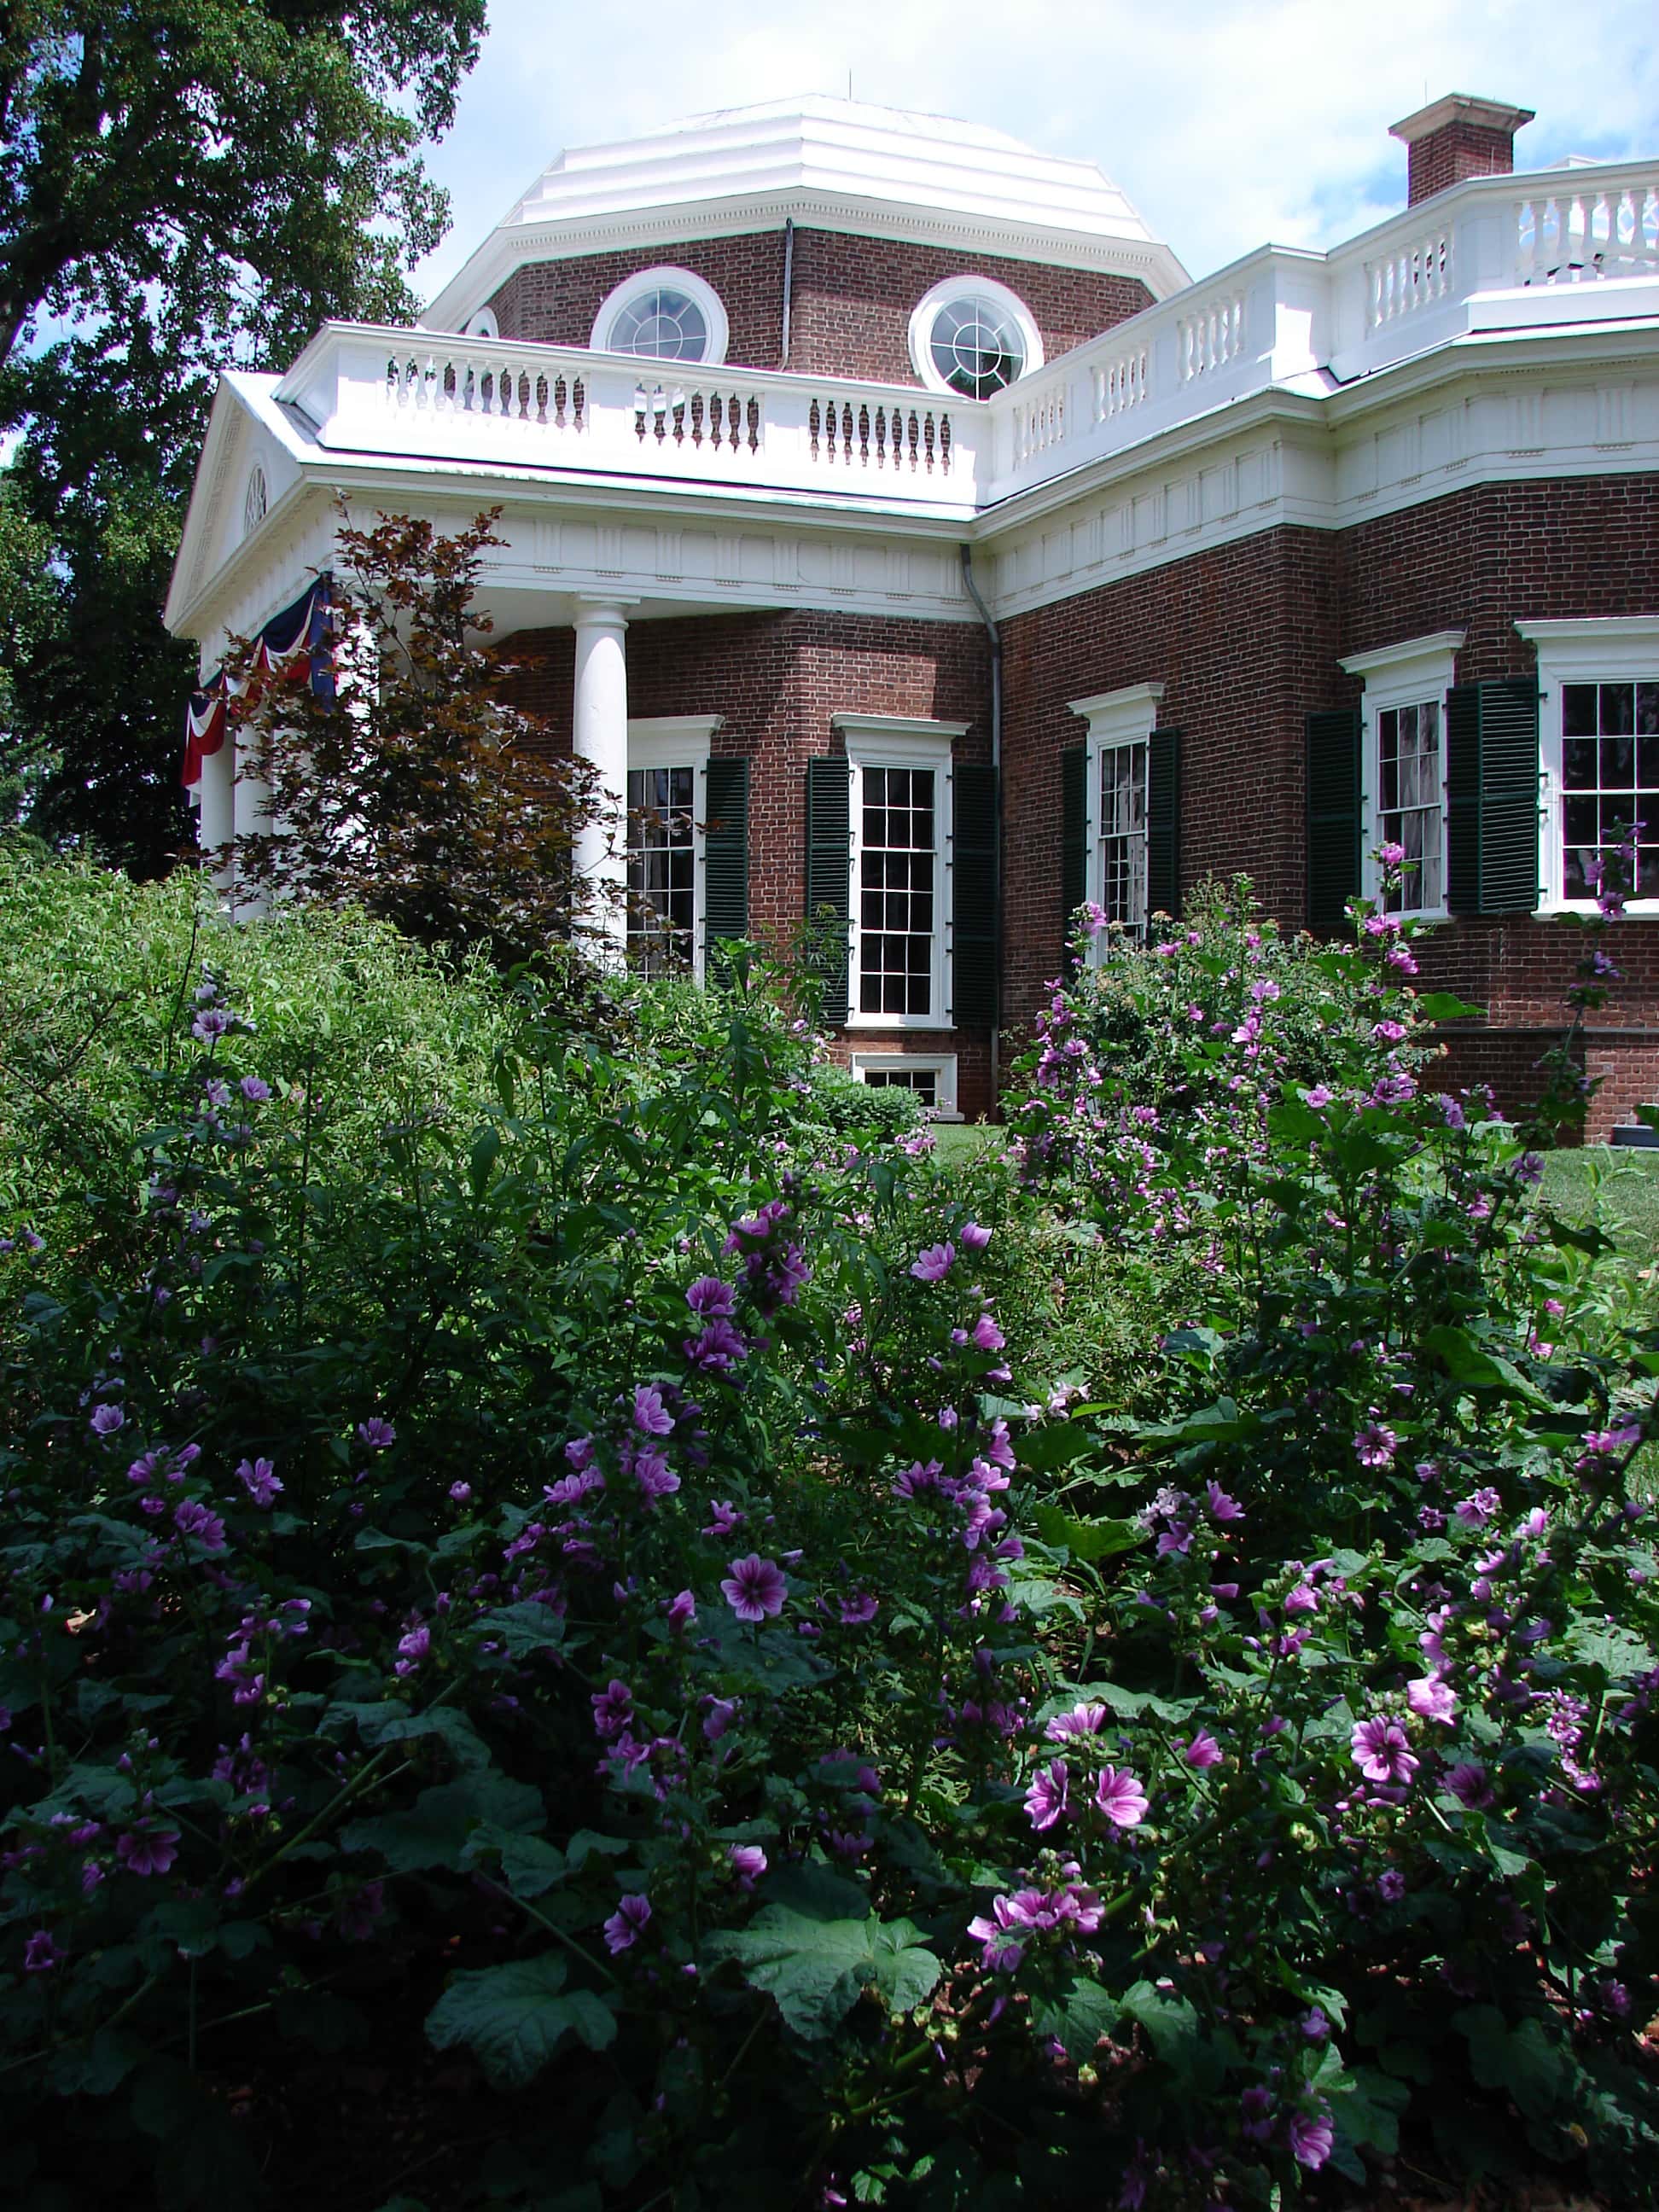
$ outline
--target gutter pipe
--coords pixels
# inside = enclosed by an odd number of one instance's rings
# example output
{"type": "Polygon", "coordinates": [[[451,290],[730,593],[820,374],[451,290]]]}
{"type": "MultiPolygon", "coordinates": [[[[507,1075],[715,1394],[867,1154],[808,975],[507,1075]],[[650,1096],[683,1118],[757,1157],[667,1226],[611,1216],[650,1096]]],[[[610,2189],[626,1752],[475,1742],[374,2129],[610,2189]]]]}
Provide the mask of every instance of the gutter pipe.
{"type": "Polygon", "coordinates": [[[990,1042],[990,1073],[994,1112],[1000,1097],[1000,1057],[1002,953],[1003,805],[1001,772],[1003,678],[1002,645],[998,627],[979,589],[973,572],[970,544],[964,541],[960,547],[961,572],[964,589],[982,622],[989,647],[991,667],[991,752],[994,779],[994,828],[993,850],[993,902],[997,922],[993,981],[993,1020],[990,1042]]]}

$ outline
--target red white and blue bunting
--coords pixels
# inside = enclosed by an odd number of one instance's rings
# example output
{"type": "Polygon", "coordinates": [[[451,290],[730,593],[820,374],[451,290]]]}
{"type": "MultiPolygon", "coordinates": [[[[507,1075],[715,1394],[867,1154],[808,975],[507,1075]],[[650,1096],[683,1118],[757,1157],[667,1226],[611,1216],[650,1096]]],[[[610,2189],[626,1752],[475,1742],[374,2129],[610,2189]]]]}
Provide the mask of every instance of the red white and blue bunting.
{"type": "Polygon", "coordinates": [[[336,687],[330,641],[331,631],[331,578],[325,574],[319,577],[295,602],[272,618],[258,635],[250,677],[233,682],[222,668],[215,671],[191,696],[186,708],[185,752],[181,780],[187,788],[199,782],[204,761],[220,751],[228,733],[231,701],[257,691],[264,676],[294,685],[307,683],[317,697],[331,700],[336,687]]]}

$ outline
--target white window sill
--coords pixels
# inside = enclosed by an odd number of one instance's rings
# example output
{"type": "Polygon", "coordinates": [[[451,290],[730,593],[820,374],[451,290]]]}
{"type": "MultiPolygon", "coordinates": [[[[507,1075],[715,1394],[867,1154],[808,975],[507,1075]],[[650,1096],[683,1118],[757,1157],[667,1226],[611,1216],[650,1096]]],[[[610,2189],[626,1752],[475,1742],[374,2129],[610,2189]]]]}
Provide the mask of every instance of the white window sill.
{"type": "Polygon", "coordinates": [[[935,1017],[881,1015],[852,1012],[842,1026],[843,1031],[849,1036],[856,1032],[869,1031],[890,1034],[902,1032],[923,1032],[943,1036],[955,1033],[955,1024],[935,1017]]]}

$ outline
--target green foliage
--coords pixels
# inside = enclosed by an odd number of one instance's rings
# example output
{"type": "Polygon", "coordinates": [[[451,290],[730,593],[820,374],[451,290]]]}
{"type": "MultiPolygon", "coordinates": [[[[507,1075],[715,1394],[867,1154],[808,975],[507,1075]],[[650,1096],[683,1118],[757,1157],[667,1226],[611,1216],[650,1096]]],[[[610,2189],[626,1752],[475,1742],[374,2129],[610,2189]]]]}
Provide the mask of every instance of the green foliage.
{"type": "Polygon", "coordinates": [[[182,701],[194,678],[193,648],[168,638],[158,621],[215,380],[223,368],[281,368],[327,316],[406,321],[415,307],[402,273],[438,242],[448,209],[418,160],[418,142],[446,130],[483,25],[483,0],[371,0],[365,5],[276,0],[49,0],[7,12],[0,38],[6,100],[0,125],[0,420],[27,433],[9,473],[10,495],[31,538],[0,534],[0,596],[51,594],[46,621],[26,635],[8,628],[0,651],[10,684],[0,771],[27,777],[28,818],[43,836],[102,851],[143,876],[167,866],[188,827],[176,779],[182,701]]]}

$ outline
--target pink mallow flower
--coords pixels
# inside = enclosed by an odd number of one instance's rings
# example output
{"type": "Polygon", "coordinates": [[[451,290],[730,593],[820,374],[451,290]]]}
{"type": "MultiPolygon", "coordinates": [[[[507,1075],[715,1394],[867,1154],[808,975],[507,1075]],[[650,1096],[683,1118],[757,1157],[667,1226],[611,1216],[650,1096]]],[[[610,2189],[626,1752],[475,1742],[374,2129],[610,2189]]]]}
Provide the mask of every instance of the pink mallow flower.
{"type": "Polygon", "coordinates": [[[739,1620],[757,1624],[781,1612],[787,1590],[787,1581],[775,1563],[752,1553],[744,1558],[730,1561],[730,1575],[720,1583],[720,1589],[739,1620]]]}
{"type": "Polygon", "coordinates": [[[1217,1740],[1206,1731],[1200,1730],[1182,1749],[1182,1756],[1188,1765],[1200,1770],[1211,1768],[1221,1762],[1223,1754],[1217,1740]]]}
{"type": "Polygon", "coordinates": [[[635,1388],[632,1416],[635,1427],[644,1435],[665,1437],[672,1433],[675,1425],[673,1417],[665,1407],[659,1391],[653,1386],[641,1385],[635,1388]]]}
{"type": "Polygon", "coordinates": [[[954,1243],[946,1242],[925,1249],[908,1270],[913,1278],[923,1282],[934,1283],[942,1280],[955,1263],[957,1254],[954,1243]]]}
{"type": "Polygon", "coordinates": [[[992,1230],[971,1219],[963,1224],[958,1233],[960,1244],[963,1249],[970,1253],[979,1253],[988,1247],[994,1233],[992,1230]]]}
{"type": "Polygon", "coordinates": [[[1069,1772],[1065,1760],[1057,1760],[1036,1773],[1025,1797],[1025,1807],[1034,1828],[1042,1832],[1054,1826],[1068,1809],[1069,1772]]]}
{"type": "Polygon", "coordinates": [[[1407,1690],[1407,1702],[1413,1711],[1424,1718],[1437,1722],[1451,1723],[1457,1713],[1457,1699],[1449,1685],[1439,1676],[1431,1674],[1410,1681],[1407,1690]]]}
{"type": "Polygon", "coordinates": [[[1328,2161],[1334,2146],[1334,2130],[1328,2107],[1322,2105],[1312,2114],[1296,2112],[1290,2120],[1287,2132],[1290,2148],[1297,2162],[1308,2169],[1316,2171],[1328,2161]]]}
{"type": "Polygon", "coordinates": [[[119,1837],[116,1844],[116,1856],[129,1873],[142,1876],[167,1873],[177,1857],[179,1838],[177,1832],[138,1827],[119,1837]]]}
{"type": "Polygon", "coordinates": [[[273,1462],[267,1459],[260,1458],[252,1462],[244,1459],[235,1469],[236,1479],[243,1484],[255,1505],[263,1509],[270,1506],[276,1497],[283,1492],[283,1485],[275,1475],[273,1462]]]}
{"type": "Polygon", "coordinates": [[[1397,1433],[1381,1422],[1371,1421],[1361,1427],[1353,1438],[1354,1448],[1360,1465],[1369,1468],[1383,1468],[1392,1465],[1398,1443],[1397,1433]]]}
{"type": "Polygon", "coordinates": [[[617,1910],[602,1925],[607,1948],[612,1955],[617,1955],[634,1946],[651,1920],[652,1908],[648,1899],[643,1893],[629,1893],[620,1897],[617,1910]]]}
{"type": "Polygon", "coordinates": [[[1148,1810],[1148,1801],[1139,1778],[1129,1770],[1117,1768],[1109,1764],[1103,1768],[1095,1791],[1095,1804],[1109,1821],[1116,1827],[1127,1828],[1139,1824],[1148,1810]]]}
{"type": "Polygon", "coordinates": [[[757,1844],[734,1844],[728,1847],[727,1857],[742,1889],[751,1890],[754,1883],[767,1870],[768,1860],[764,1850],[757,1844]]]}
{"type": "Polygon", "coordinates": [[[1380,1716],[1357,1723],[1351,1732],[1351,1757],[1368,1779],[1379,1784],[1409,1784],[1419,1763],[1410,1750],[1408,1740],[1400,1723],[1380,1716]]]}

